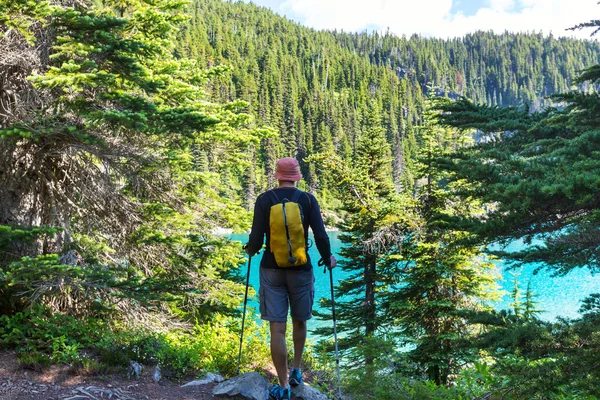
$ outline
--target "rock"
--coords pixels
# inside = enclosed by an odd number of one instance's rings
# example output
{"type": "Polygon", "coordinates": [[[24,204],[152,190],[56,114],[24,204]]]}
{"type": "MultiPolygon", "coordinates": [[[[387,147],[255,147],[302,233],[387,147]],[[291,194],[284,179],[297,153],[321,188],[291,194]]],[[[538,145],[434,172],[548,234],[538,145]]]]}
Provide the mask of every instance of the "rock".
{"type": "Polygon", "coordinates": [[[254,372],[241,375],[225,381],[216,386],[213,390],[213,395],[217,397],[221,397],[237,399],[264,400],[268,399],[268,386],[267,381],[263,376],[255,372],[254,372]]]}
{"type": "Polygon", "coordinates": [[[142,372],[143,368],[143,366],[135,361],[130,361],[130,366],[128,372],[128,376],[129,378],[134,377],[136,378],[140,376],[142,372]]]}
{"type": "Polygon", "coordinates": [[[156,383],[157,383],[162,379],[161,370],[159,366],[157,365],[154,370],[153,377],[152,375],[152,380],[156,383]]]}
{"type": "Polygon", "coordinates": [[[327,400],[326,396],[317,390],[306,384],[303,384],[296,387],[292,387],[292,395],[298,399],[309,400],[327,400]]]}
{"type": "Polygon", "coordinates": [[[180,387],[198,386],[207,384],[212,383],[220,383],[224,381],[223,377],[217,374],[214,374],[210,372],[206,374],[204,378],[192,381],[185,384],[180,387]]]}

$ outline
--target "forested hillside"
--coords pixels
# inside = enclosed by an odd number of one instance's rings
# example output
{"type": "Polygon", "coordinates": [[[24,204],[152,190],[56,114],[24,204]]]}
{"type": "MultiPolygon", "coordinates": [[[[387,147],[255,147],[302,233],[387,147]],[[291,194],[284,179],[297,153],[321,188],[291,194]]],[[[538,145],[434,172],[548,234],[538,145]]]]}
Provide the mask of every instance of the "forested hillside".
{"type": "Polygon", "coordinates": [[[225,2],[218,0],[195,0],[188,10],[191,20],[179,33],[178,52],[207,66],[226,65],[231,67],[229,74],[211,82],[210,93],[214,101],[221,102],[239,98],[249,102],[248,111],[257,118],[259,125],[271,126],[281,138],[266,140],[248,158],[258,161],[244,177],[235,179],[235,173],[226,173],[230,185],[251,204],[255,192],[271,184],[273,161],[282,156],[296,156],[300,161],[310,190],[320,190],[327,203],[330,185],[326,174],[303,162],[305,156],[318,152],[334,150],[346,160],[353,152],[357,141],[364,129],[368,101],[373,98],[378,105],[394,159],[394,175],[396,186],[412,179],[409,171],[415,155],[414,127],[420,123],[424,95],[428,86],[435,87],[436,93],[454,98],[462,96],[491,105],[510,105],[527,104],[536,109],[549,105],[546,96],[569,89],[576,72],[600,61],[600,45],[595,41],[583,41],[536,34],[479,32],[451,40],[425,38],[415,35],[409,38],[388,34],[315,31],[290,21],[265,8],[241,2],[225,2]]]}

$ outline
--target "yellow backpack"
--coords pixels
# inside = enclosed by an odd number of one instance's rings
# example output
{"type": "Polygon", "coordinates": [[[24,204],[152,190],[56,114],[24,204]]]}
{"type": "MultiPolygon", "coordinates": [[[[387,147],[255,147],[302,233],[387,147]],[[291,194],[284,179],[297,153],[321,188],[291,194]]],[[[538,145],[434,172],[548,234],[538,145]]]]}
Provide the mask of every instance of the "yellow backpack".
{"type": "Polygon", "coordinates": [[[274,203],[270,210],[270,251],[274,254],[276,262],[279,267],[290,267],[303,265],[307,263],[306,243],[304,233],[302,209],[298,201],[303,192],[297,189],[290,201],[286,198],[280,200],[274,190],[268,191],[272,196],[274,203]]]}

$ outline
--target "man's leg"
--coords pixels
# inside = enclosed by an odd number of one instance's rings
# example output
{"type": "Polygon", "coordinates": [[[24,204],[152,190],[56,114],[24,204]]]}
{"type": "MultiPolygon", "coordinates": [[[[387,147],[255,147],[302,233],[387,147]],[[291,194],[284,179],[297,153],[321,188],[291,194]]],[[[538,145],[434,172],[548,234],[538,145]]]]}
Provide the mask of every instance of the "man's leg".
{"type": "Polygon", "coordinates": [[[270,322],[270,328],[271,340],[270,342],[272,359],[277,372],[281,387],[288,387],[288,371],[286,339],[285,335],[286,333],[286,322],[270,322]]]}
{"type": "Polygon", "coordinates": [[[294,357],[293,368],[300,368],[303,352],[305,345],[307,334],[307,321],[292,319],[293,325],[293,331],[294,353],[294,357]]]}
{"type": "Polygon", "coordinates": [[[314,275],[311,269],[306,271],[289,271],[287,285],[290,291],[290,300],[293,329],[294,355],[293,365],[294,369],[291,373],[293,379],[292,384],[297,385],[302,383],[301,371],[299,371],[301,363],[307,335],[307,322],[312,316],[312,309],[314,298],[314,275]]]}
{"type": "Polygon", "coordinates": [[[286,271],[273,269],[260,268],[260,285],[259,289],[261,318],[270,322],[270,344],[272,360],[282,387],[287,387],[289,383],[288,374],[286,335],[286,323],[288,311],[288,296],[286,280],[286,271]]]}

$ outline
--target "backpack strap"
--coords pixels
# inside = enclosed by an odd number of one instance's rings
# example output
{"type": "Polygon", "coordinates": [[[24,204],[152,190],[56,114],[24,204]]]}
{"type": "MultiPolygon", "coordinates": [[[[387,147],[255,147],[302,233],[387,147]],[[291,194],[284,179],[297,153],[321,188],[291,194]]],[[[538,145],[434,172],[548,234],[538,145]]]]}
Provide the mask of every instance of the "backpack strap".
{"type": "Polygon", "coordinates": [[[274,203],[272,204],[279,204],[281,202],[279,198],[275,192],[274,190],[270,190],[266,193],[269,193],[274,203]]]}
{"type": "Polygon", "coordinates": [[[305,194],[309,204],[310,209],[312,209],[312,202],[311,200],[308,192],[305,192],[299,189],[298,189],[296,193],[294,195],[292,199],[292,201],[297,203],[299,199],[302,194],[305,194]]]}
{"type": "Polygon", "coordinates": [[[305,193],[309,203],[310,208],[312,209],[312,202],[311,200],[308,192],[303,192],[305,193]]]}
{"type": "MultiPolygon", "coordinates": [[[[292,197],[291,202],[298,203],[298,201],[300,197],[304,192],[298,189],[297,189],[293,196],[292,197]]],[[[310,204],[310,199],[309,202],[310,204]]]]}

